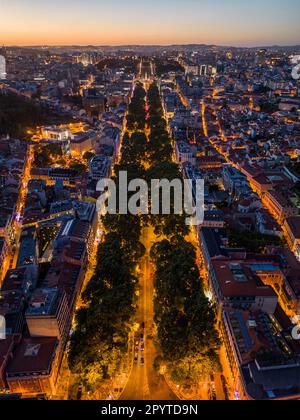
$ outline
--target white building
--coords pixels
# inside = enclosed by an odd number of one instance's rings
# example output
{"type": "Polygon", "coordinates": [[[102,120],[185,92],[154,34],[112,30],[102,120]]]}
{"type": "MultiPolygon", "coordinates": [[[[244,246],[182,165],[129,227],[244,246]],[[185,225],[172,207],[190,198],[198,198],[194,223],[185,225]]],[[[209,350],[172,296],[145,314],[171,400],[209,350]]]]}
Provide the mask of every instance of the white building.
{"type": "Polygon", "coordinates": [[[42,137],[48,140],[53,140],[60,141],[67,140],[72,138],[72,136],[71,132],[67,129],[63,129],[56,127],[43,127],[42,130],[42,137]]]}

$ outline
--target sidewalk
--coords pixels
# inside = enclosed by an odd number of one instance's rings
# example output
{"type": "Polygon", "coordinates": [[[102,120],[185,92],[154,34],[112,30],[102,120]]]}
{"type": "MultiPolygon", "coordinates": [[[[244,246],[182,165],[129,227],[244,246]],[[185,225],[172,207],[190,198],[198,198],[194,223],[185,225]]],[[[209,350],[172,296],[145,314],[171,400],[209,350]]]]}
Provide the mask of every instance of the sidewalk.
{"type": "Polygon", "coordinates": [[[183,385],[177,385],[172,381],[168,375],[169,374],[165,374],[164,376],[166,381],[168,385],[179,400],[185,400],[183,401],[194,400],[207,400],[209,399],[208,394],[209,396],[209,386],[207,382],[200,383],[196,386],[192,386],[188,389],[185,389],[183,385]]]}

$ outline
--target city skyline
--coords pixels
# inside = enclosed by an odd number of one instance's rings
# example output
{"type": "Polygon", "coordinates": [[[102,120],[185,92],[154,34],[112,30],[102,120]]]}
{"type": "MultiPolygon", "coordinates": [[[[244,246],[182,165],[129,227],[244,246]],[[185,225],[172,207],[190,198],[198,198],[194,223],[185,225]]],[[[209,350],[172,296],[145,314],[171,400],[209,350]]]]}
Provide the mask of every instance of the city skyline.
{"type": "Polygon", "coordinates": [[[231,0],[214,2],[189,0],[185,3],[178,1],[165,1],[163,5],[157,0],[152,1],[150,5],[142,1],[131,0],[128,5],[118,0],[110,5],[100,0],[88,0],[83,4],[80,0],[59,2],[55,0],[50,4],[44,1],[28,0],[17,0],[12,3],[5,0],[1,0],[0,43],[8,45],[121,45],[162,45],[185,44],[207,44],[248,47],[280,45],[295,45],[300,43],[297,17],[300,11],[299,1],[287,0],[284,5],[268,0],[262,2],[254,1],[250,3],[231,0]]]}

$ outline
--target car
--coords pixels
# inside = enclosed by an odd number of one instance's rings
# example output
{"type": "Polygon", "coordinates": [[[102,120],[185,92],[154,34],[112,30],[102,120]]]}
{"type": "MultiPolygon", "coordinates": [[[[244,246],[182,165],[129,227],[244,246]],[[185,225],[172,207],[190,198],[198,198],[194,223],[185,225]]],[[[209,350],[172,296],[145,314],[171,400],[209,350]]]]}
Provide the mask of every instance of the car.
{"type": "Polygon", "coordinates": [[[134,362],[137,363],[138,363],[138,354],[136,353],[135,355],[134,362]]]}
{"type": "Polygon", "coordinates": [[[212,392],[214,393],[216,392],[215,379],[213,375],[211,375],[211,382],[212,392]]]}
{"type": "Polygon", "coordinates": [[[144,342],[142,342],[140,348],[141,351],[144,351],[145,350],[145,346],[144,342]]]}
{"type": "Polygon", "coordinates": [[[144,334],[143,332],[140,336],[140,340],[143,341],[144,341],[144,334]]]}
{"type": "Polygon", "coordinates": [[[141,327],[144,331],[145,327],[145,322],[142,322],[141,325],[141,327]]]}
{"type": "Polygon", "coordinates": [[[141,365],[144,365],[145,362],[143,356],[141,359],[141,365]]]}

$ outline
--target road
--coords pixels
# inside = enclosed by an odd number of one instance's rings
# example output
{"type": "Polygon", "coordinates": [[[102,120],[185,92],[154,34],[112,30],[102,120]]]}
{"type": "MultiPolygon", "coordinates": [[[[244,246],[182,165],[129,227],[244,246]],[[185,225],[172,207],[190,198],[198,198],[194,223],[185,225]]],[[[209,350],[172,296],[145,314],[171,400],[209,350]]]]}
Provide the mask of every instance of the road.
{"type": "Polygon", "coordinates": [[[141,60],[140,69],[140,77],[146,81],[150,79],[151,80],[154,75],[154,70],[152,61],[148,59],[143,59],[141,60]]]}
{"type": "MultiPolygon", "coordinates": [[[[153,304],[153,270],[150,259],[150,251],[152,244],[155,240],[152,228],[148,227],[143,230],[142,238],[142,242],[147,250],[141,264],[140,285],[140,292],[138,300],[137,321],[140,324],[145,321],[145,351],[138,351],[138,363],[133,363],[132,370],[127,384],[122,395],[119,400],[178,400],[167,384],[163,376],[158,374],[154,369],[153,364],[157,353],[153,342],[152,333],[154,309],[153,304]],[[144,365],[140,364],[142,356],[144,359],[144,365]]],[[[139,338],[141,331],[139,331],[136,338],[139,338]]]]}
{"type": "Polygon", "coordinates": [[[22,177],[21,187],[19,193],[19,198],[16,207],[16,213],[18,216],[13,223],[14,234],[15,238],[14,238],[16,246],[14,251],[12,251],[11,261],[10,262],[11,268],[15,269],[17,264],[18,255],[19,255],[20,240],[22,229],[22,217],[24,213],[24,209],[27,196],[28,188],[28,184],[30,180],[32,164],[34,160],[34,146],[29,144],[28,149],[28,155],[22,177]]]}

